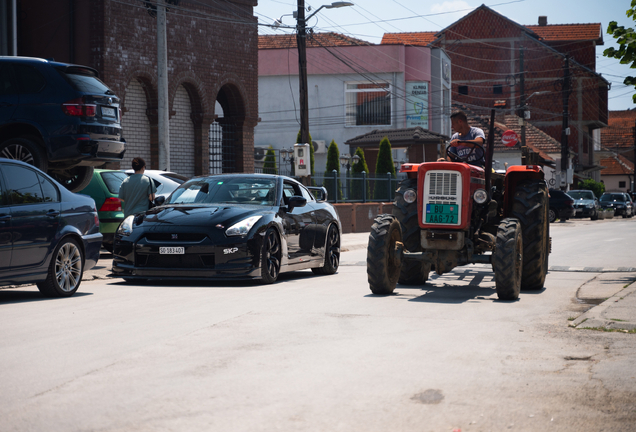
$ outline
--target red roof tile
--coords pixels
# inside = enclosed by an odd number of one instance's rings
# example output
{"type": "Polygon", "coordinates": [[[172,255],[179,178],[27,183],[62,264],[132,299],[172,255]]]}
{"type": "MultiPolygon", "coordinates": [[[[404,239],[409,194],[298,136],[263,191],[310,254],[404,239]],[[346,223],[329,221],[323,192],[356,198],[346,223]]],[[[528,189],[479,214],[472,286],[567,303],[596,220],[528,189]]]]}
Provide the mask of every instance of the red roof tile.
{"type": "Polygon", "coordinates": [[[606,168],[601,171],[601,175],[634,175],[634,164],[627,159],[622,156],[618,155],[613,157],[601,159],[600,161],[600,165],[606,167],[606,168]]]}
{"type": "Polygon", "coordinates": [[[437,32],[416,32],[414,33],[385,33],[382,39],[381,44],[386,45],[401,45],[426,46],[437,38],[435,36],[437,32]]]}
{"type": "Polygon", "coordinates": [[[636,134],[634,129],[636,125],[636,110],[627,110],[623,111],[609,111],[608,127],[601,129],[601,145],[609,149],[628,148],[633,148],[636,134]]]}
{"type": "MultiPolygon", "coordinates": [[[[307,36],[307,47],[336,46],[364,46],[375,45],[372,43],[337,33],[315,33],[307,36]]],[[[288,35],[259,35],[258,49],[275,49],[296,48],[296,34],[290,34],[288,35]]]]}
{"type": "Polygon", "coordinates": [[[602,28],[600,23],[592,23],[590,24],[565,24],[547,25],[543,26],[539,25],[526,25],[525,27],[533,31],[543,39],[546,41],[571,41],[594,40],[602,40],[602,28]]]}

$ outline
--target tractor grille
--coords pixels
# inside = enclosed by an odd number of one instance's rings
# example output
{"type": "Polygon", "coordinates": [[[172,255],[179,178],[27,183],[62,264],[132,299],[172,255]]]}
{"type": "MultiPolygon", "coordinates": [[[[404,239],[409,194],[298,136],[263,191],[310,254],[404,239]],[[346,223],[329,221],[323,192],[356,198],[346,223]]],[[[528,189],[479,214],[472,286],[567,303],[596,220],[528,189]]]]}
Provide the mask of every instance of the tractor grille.
{"type": "Polygon", "coordinates": [[[423,191],[423,200],[422,223],[430,225],[461,225],[462,201],[462,176],[460,172],[454,171],[427,171],[423,191]]]}
{"type": "Polygon", "coordinates": [[[432,200],[428,202],[433,202],[443,204],[457,203],[458,198],[458,183],[460,178],[460,174],[456,172],[427,172],[429,186],[428,187],[427,194],[432,200]]]}

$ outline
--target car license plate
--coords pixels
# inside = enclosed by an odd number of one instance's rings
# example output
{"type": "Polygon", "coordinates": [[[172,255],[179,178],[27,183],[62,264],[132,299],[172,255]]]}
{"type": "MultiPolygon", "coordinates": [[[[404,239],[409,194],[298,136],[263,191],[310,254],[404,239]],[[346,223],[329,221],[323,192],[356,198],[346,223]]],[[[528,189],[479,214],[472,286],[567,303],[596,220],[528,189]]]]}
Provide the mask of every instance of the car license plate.
{"type": "Polygon", "coordinates": [[[160,247],[159,249],[159,253],[162,254],[184,254],[185,252],[184,247],[160,247]]]}
{"type": "Polygon", "coordinates": [[[101,112],[103,117],[110,117],[115,118],[116,116],[116,112],[115,108],[107,107],[101,107],[101,112]]]}
{"type": "Polygon", "coordinates": [[[426,214],[425,223],[452,224],[458,224],[459,220],[458,215],[458,207],[460,206],[454,204],[450,205],[446,204],[427,204],[426,209],[426,214]]]}

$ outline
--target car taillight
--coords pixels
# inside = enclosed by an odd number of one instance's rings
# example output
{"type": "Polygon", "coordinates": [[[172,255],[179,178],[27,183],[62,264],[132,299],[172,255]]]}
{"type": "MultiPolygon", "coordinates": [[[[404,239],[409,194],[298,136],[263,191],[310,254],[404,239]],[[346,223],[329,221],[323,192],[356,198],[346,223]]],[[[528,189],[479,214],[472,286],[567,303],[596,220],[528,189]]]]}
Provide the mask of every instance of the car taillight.
{"type": "Polygon", "coordinates": [[[77,98],[66,102],[62,106],[63,111],[66,115],[73,116],[79,116],[94,117],[96,114],[96,104],[86,104],[83,98],[77,98]]]}
{"type": "Polygon", "coordinates": [[[107,198],[102,206],[101,205],[100,211],[116,211],[120,212],[122,211],[122,207],[121,205],[122,201],[118,198],[110,197],[112,198],[107,198]]]}

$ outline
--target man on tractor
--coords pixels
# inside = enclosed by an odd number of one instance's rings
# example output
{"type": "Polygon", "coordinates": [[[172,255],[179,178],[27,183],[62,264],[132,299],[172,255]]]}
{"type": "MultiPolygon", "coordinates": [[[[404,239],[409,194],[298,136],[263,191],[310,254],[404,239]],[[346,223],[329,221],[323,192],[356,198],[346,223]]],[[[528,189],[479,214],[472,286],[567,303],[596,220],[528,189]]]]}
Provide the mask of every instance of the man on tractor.
{"type": "Polygon", "coordinates": [[[469,125],[466,114],[462,111],[456,111],[450,116],[452,129],[456,132],[452,136],[449,145],[448,152],[448,161],[460,161],[477,166],[484,167],[485,163],[485,153],[484,148],[485,136],[483,130],[469,125]]]}

